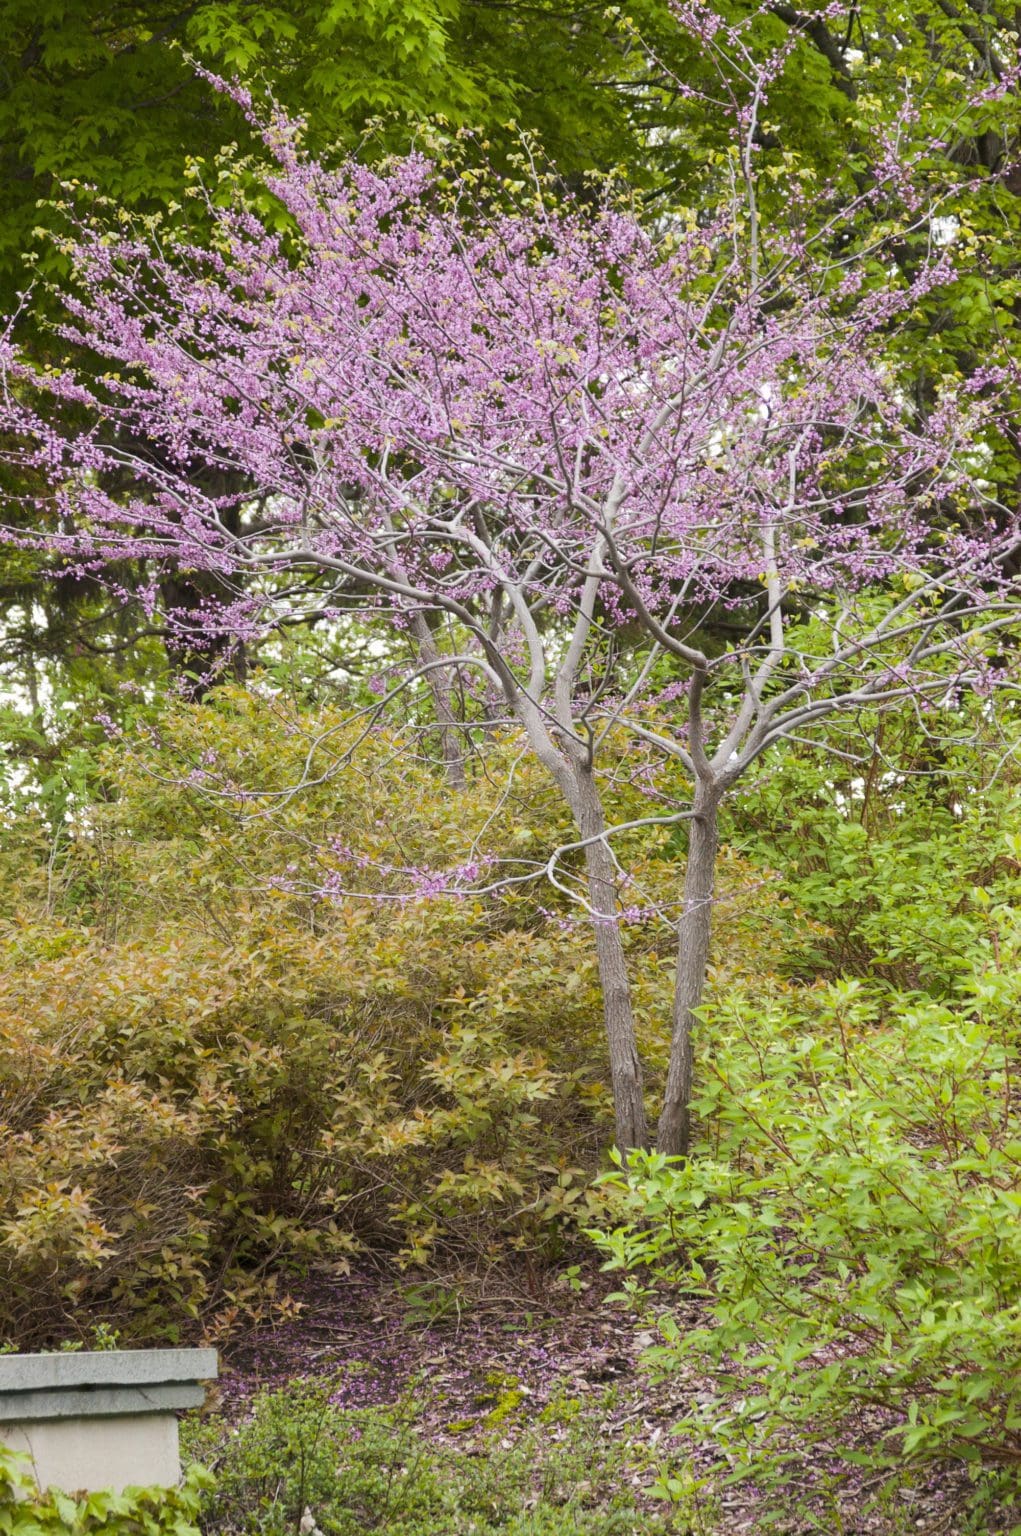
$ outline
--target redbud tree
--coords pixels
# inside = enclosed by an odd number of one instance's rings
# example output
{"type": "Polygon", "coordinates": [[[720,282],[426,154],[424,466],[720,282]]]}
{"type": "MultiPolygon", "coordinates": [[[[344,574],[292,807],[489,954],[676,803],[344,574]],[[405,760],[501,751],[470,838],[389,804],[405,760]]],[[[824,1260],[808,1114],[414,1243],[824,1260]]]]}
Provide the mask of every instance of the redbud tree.
{"type": "MultiPolygon", "coordinates": [[[[1001,375],[991,364],[973,376],[932,379],[923,407],[905,386],[901,364],[920,302],[954,277],[954,247],[936,242],[918,167],[898,157],[895,129],[880,175],[852,209],[831,207],[790,169],[787,221],[764,232],[758,216],[756,142],[772,66],[747,59],[748,93],[734,100],[734,147],[719,158],[712,202],[648,228],[613,194],[573,203],[525,159],[520,181],[496,188],[466,160],[444,165],[421,152],[385,165],[322,165],[302,153],[300,126],[274,117],[263,130],[274,164],[264,183],[286,215],[265,222],[244,199],[207,198],[212,240],[191,244],[101,210],[80,220],[66,245],[73,272],[62,335],[81,362],[41,374],[19,355],[14,324],[3,341],[2,455],[26,502],[8,520],[8,539],[41,543],[66,565],[115,578],[119,562],[143,561],[155,605],[163,567],[213,574],[219,601],[186,622],[245,639],[307,611],[320,621],[375,614],[420,640],[413,675],[430,678],[456,782],[455,740],[486,750],[473,719],[505,722],[547,771],[577,829],[547,873],[580,859],[602,986],[618,1147],[650,1144],[623,927],[630,901],[602,786],[607,753],[624,739],[685,776],[691,791],[683,807],[650,805],[648,823],[684,822],[689,846],[675,913],[678,955],[670,1059],[655,1143],[667,1155],[688,1150],[693,1038],[708,962],[721,803],[761,755],[783,743],[811,741],[827,718],[937,702],[996,682],[993,635],[1015,619],[1017,511],[998,498],[991,473],[1001,375]]],[[[689,20],[717,48],[721,23],[697,10],[689,20]]]]}

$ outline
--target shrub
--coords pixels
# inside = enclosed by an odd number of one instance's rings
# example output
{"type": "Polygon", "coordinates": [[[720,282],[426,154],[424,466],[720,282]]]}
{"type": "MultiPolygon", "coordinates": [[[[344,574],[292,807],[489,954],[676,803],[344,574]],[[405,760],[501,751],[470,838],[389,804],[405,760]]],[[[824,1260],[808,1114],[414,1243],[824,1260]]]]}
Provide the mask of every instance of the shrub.
{"type": "Polygon", "coordinates": [[[928,730],[907,711],[901,719],[855,719],[842,737],[832,727],[833,754],[787,752],[766,758],[759,777],[735,799],[727,835],[746,856],[774,872],[774,886],[787,896],[788,931],[781,936],[773,964],[804,980],[855,975],[948,998],[969,973],[975,922],[986,906],[1013,899],[1021,866],[1021,839],[1003,840],[1003,830],[1017,825],[1016,731],[1008,705],[995,716],[973,699],[955,717],[928,720],[928,730]]]}
{"type": "Polygon", "coordinates": [[[210,1486],[209,1476],[201,1467],[191,1466],[179,1487],[169,1489],[129,1487],[121,1492],[97,1491],[76,1498],[52,1489],[40,1495],[32,1477],[25,1469],[27,1459],[0,1446],[0,1531],[5,1536],[201,1536],[196,1522],[201,1496],[210,1486]]]}
{"type": "Polygon", "coordinates": [[[612,1180],[618,1225],[599,1239],[610,1266],[626,1272],[625,1293],[640,1298],[655,1279],[705,1297],[708,1323],[684,1334],[667,1306],[659,1319],[664,1341],[649,1354],[654,1367],[667,1372],[692,1359],[711,1374],[716,1390],[685,1420],[688,1431],[713,1442],[760,1481],[782,1482],[785,1467],[817,1442],[882,1467],[947,1456],[991,1467],[1021,1459],[1021,1396],[1016,1367],[1021,1341],[1021,912],[1003,904],[972,925],[969,971],[959,978],[959,1000],[946,1004],[917,995],[884,995],[853,978],[775,997],[736,995],[711,1011],[711,1039],[699,1078],[705,1142],[685,1166],[649,1156],[612,1180]]]}
{"type": "MultiPolygon", "coordinates": [[[[412,1266],[483,1266],[510,1258],[547,1262],[573,1240],[587,1185],[611,1130],[599,989],[589,928],[538,884],[483,898],[447,894],[409,903],[403,868],[453,869],[474,844],[499,870],[539,867],[564,834],[555,800],[534,771],[510,770],[514,743],[491,743],[487,766],[459,801],[396,738],[376,737],[370,759],[351,752],[360,728],[340,714],[224,690],[203,708],[170,705],[95,762],[48,879],[9,885],[0,908],[0,1335],[28,1348],[110,1323],[130,1338],[175,1335],[217,1315],[279,1304],[272,1287],[311,1262],[343,1263],[365,1248],[412,1266]],[[340,866],[373,900],[324,894],[340,866]],[[359,848],[362,864],[345,863],[336,848],[359,848]]],[[[629,928],[644,1039],[654,1064],[666,1054],[672,939],[669,929],[629,928]]],[[[719,961],[731,976],[758,968],[769,927],[755,898],[732,919],[719,961]]],[[[655,897],[676,895],[676,851],[659,831],[628,849],[640,884],[655,897]]],[[[724,889],[740,893],[747,873],[732,861],[724,889]]]]}
{"type": "MultiPolygon", "coordinates": [[[[408,1265],[485,1265],[517,1256],[540,1263],[561,1251],[611,1128],[596,964],[587,925],[570,921],[541,885],[486,899],[448,895],[408,903],[395,864],[450,869],[476,839],[497,858],[541,863],[564,830],[537,776],[480,775],[458,803],[426,769],[381,737],[370,772],[346,751],[358,731],[342,716],[226,692],[205,708],[173,707],[131,747],[119,741],[94,774],[93,800],[78,807],[69,844],[45,898],[29,883],[0,922],[0,1089],[0,1334],[27,1348],[109,1321],[133,1338],[179,1332],[218,1311],[271,1304],[278,1278],[319,1260],[342,1263],[366,1247],[408,1265]],[[362,848],[367,863],[354,874],[376,901],[322,896],[332,844],[362,848]]],[[[645,1034],[655,1059],[669,1015],[671,935],[630,929],[645,1034]]],[[[641,880],[664,891],[676,877],[673,851],[654,841],[638,859],[641,880]]],[[[742,936],[729,949],[730,964],[756,961],[742,936]]]]}
{"type": "MultiPolygon", "coordinates": [[[[341,1261],[366,1244],[413,1263],[444,1256],[477,1263],[542,1244],[576,1199],[606,1131],[595,971],[573,933],[454,900],[380,911],[352,906],[309,915],[298,900],[240,886],[223,873],[224,848],[175,839],[139,845],[123,902],[87,929],[44,919],[10,926],[0,996],[0,1072],[6,1135],[0,1155],[0,1327],[23,1348],[107,1316],[142,1335],[204,1316],[217,1302],[253,1303],[272,1294],[267,1266],[296,1269],[311,1257],[341,1261]],[[570,962],[576,975],[569,991],[559,983],[570,962]]],[[[126,849],[87,849],[85,873],[105,905],[126,849]]],[[[83,860],[68,872],[81,881],[83,860]]]]}

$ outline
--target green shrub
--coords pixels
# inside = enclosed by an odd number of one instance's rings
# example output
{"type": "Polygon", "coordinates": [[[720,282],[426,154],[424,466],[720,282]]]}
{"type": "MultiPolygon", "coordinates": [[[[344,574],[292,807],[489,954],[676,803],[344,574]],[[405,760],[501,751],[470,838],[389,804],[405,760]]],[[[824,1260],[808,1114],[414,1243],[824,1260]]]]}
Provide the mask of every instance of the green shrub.
{"type": "Polygon", "coordinates": [[[833,725],[832,752],[787,750],[766,756],[758,779],[740,787],[731,805],[727,834],[736,848],[771,871],[773,888],[787,896],[787,927],[773,956],[773,967],[807,980],[855,975],[939,997],[952,996],[969,970],[975,923],[986,906],[1017,899],[1021,869],[1021,839],[1002,840],[1004,831],[1017,827],[1021,798],[1012,737],[1017,732],[1006,707],[997,718],[973,701],[957,717],[930,719],[928,731],[907,711],[902,718],[855,719],[841,736],[833,725]]]}
{"type": "Polygon", "coordinates": [[[76,1498],[52,1489],[40,1495],[32,1477],[25,1469],[27,1459],[0,1446],[0,1533],[4,1536],[201,1536],[196,1521],[202,1496],[211,1486],[209,1475],[198,1465],[189,1468],[180,1486],[171,1489],[130,1487],[121,1492],[97,1491],[76,1498]]]}
{"type": "Polygon", "coordinates": [[[708,1324],[683,1334],[667,1307],[660,1319],[663,1341],[649,1357],[664,1372],[691,1358],[712,1375],[716,1392],[685,1421],[690,1433],[717,1443],[733,1461],[768,1482],[816,1442],[883,1467],[948,1456],[991,1467],[1021,1458],[1021,1129],[1021,914],[1004,905],[972,932],[970,964],[953,1005],[916,996],[882,996],[855,980],[815,986],[798,995],[735,997],[712,1011],[697,1095],[705,1142],[685,1166],[650,1155],[612,1181],[619,1225],[599,1238],[610,1266],[627,1272],[625,1292],[638,1296],[653,1277],[706,1298],[708,1324]]]}

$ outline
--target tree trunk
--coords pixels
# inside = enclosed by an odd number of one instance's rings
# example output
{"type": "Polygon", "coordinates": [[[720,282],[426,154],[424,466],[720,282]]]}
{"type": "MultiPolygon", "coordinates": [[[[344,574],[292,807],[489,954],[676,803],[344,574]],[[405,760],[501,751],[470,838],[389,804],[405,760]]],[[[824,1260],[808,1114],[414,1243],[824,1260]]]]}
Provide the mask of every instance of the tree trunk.
{"type": "Polygon", "coordinates": [[[708,965],[718,839],[718,787],[697,784],[691,825],[681,914],[678,924],[678,952],[670,1058],[663,1105],[657,1132],[657,1151],[672,1156],[687,1155],[690,1141],[690,1104],[693,1076],[692,1034],[696,1023],[694,1012],[701,1004],[708,965]]]}
{"type": "Polygon", "coordinates": [[[647,1148],[649,1144],[644,1105],[642,1068],[637,1047],[628,974],[617,909],[616,870],[606,844],[600,838],[605,829],[605,817],[591,772],[587,767],[574,769],[575,815],[582,838],[589,840],[584,847],[589,900],[593,911],[598,970],[602,993],[616,1126],[616,1145],[624,1156],[635,1148],[647,1148]]]}
{"type": "MultiPolygon", "coordinates": [[[[436,715],[439,740],[446,778],[451,787],[459,790],[467,787],[467,777],[465,767],[464,738],[452,701],[454,695],[445,672],[441,667],[432,665],[426,677],[432,696],[436,715]]],[[[426,664],[434,664],[440,660],[440,653],[427,619],[424,614],[417,614],[412,621],[412,629],[421,659],[426,664]]]]}

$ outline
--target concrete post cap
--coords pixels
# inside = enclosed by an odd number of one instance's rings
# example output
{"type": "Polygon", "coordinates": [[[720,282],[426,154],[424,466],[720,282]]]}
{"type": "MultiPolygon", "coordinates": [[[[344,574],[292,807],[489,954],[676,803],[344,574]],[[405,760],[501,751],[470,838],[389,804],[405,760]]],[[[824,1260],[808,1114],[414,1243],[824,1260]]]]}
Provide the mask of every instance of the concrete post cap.
{"type": "Polygon", "coordinates": [[[89,1351],[0,1356],[0,1423],[79,1416],[104,1416],[128,1413],[167,1412],[201,1405],[205,1394],[199,1383],[218,1376],[217,1352],[213,1349],[156,1349],[150,1350],[89,1351]]]}

